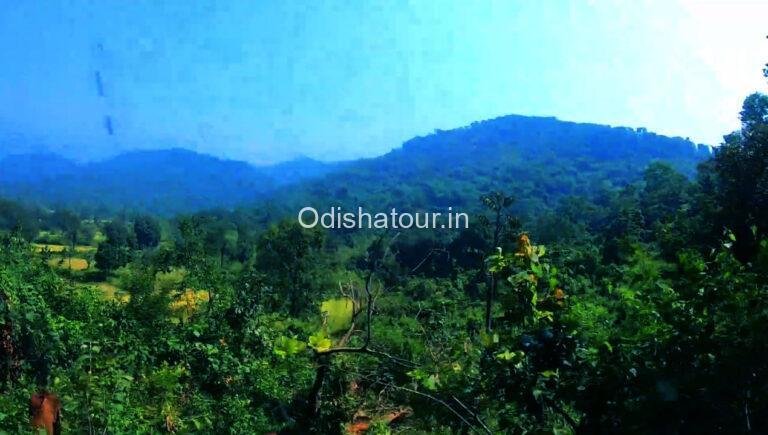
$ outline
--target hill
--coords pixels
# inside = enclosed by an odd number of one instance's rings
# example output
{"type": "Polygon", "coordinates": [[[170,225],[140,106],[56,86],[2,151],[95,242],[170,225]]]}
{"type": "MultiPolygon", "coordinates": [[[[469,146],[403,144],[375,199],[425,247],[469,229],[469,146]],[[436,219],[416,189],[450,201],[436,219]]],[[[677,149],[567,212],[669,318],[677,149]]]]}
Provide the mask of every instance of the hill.
{"type": "Polygon", "coordinates": [[[270,167],[256,167],[240,161],[226,160],[181,149],[129,152],[103,161],[79,164],[52,154],[10,155],[0,161],[0,196],[52,207],[62,206],[100,215],[107,215],[121,210],[144,211],[166,216],[212,208],[226,208],[246,203],[252,203],[278,188],[295,183],[309,177],[317,177],[330,171],[337,166],[304,158],[270,167]]]}
{"type": "Polygon", "coordinates": [[[533,216],[556,205],[561,198],[568,196],[590,196],[637,181],[648,163],[664,160],[691,178],[698,164],[712,155],[709,147],[695,144],[686,139],[662,136],[639,129],[567,122],[548,117],[529,117],[512,115],[475,123],[465,127],[414,138],[384,156],[356,162],[318,179],[280,190],[272,197],[292,213],[306,205],[327,209],[332,206],[352,207],[363,206],[385,211],[393,206],[403,211],[452,207],[470,210],[478,206],[480,196],[498,189],[517,198],[517,212],[523,216],[533,216]]]}
{"type": "Polygon", "coordinates": [[[698,163],[710,156],[710,149],[681,138],[670,138],[638,129],[566,122],[552,118],[511,115],[411,139],[397,149],[377,158],[330,164],[303,158],[267,167],[255,167],[244,162],[225,160],[180,149],[130,152],[101,162],[78,164],[50,154],[9,156],[0,161],[0,196],[51,206],[59,205],[104,215],[125,209],[150,212],[166,216],[209,209],[270,204],[290,215],[307,204],[323,210],[333,206],[410,210],[438,209],[450,206],[467,210],[477,206],[479,196],[498,189],[518,199],[517,212],[525,217],[553,207],[564,196],[589,196],[636,181],[646,166],[653,161],[665,160],[690,177],[698,163]]]}

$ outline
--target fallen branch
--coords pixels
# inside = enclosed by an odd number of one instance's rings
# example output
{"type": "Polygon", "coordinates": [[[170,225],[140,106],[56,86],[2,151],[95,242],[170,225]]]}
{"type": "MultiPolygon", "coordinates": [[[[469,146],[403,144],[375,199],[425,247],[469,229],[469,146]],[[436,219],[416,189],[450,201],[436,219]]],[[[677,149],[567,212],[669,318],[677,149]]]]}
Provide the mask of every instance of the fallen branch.
{"type": "MultiPolygon", "coordinates": [[[[482,432],[490,434],[494,433],[484,424],[473,424],[464,416],[445,401],[437,397],[430,394],[406,387],[396,385],[379,381],[374,382],[394,389],[400,390],[426,398],[444,407],[470,428],[477,430],[482,429],[482,432]]],[[[471,414],[475,414],[470,412],[471,414]]]]}

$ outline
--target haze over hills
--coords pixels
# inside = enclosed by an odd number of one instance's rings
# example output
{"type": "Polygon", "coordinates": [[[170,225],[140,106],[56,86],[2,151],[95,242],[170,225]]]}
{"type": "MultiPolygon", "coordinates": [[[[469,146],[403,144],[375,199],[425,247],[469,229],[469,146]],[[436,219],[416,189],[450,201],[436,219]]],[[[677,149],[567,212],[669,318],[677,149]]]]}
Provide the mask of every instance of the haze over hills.
{"type": "Polygon", "coordinates": [[[649,163],[656,160],[665,160],[687,175],[692,175],[697,163],[711,155],[708,147],[694,144],[686,139],[665,137],[637,129],[565,122],[550,118],[511,115],[408,140],[402,147],[376,158],[333,164],[303,158],[271,166],[259,167],[180,149],[129,152],[103,161],[79,164],[52,154],[10,155],[0,160],[0,195],[48,206],[64,206],[96,213],[127,209],[144,211],[166,216],[207,209],[254,205],[272,197],[286,212],[309,203],[320,208],[334,205],[392,207],[420,209],[443,207],[474,207],[480,195],[492,190],[502,190],[524,200],[519,211],[524,214],[533,213],[567,195],[589,195],[601,189],[622,186],[635,180],[649,163]]]}
{"type": "Polygon", "coordinates": [[[29,154],[8,156],[0,160],[0,196],[52,207],[61,206],[97,214],[119,211],[124,209],[149,212],[166,216],[180,213],[220,207],[226,208],[253,202],[279,187],[323,174],[338,166],[303,158],[268,167],[256,167],[244,162],[222,159],[182,149],[129,152],[103,161],[79,164],[54,154],[29,154]]]}

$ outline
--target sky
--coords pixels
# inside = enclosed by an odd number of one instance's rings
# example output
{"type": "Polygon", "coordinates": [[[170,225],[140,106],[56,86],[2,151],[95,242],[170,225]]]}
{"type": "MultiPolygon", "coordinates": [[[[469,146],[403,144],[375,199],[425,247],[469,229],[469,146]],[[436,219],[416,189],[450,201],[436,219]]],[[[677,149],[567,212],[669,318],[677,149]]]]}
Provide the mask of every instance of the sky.
{"type": "Polygon", "coordinates": [[[768,1],[709,0],[607,1],[323,1],[22,1],[5,3],[0,11],[0,153],[50,150],[78,160],[101,159],[127,150],[178,147],[263,165],[302,156],[329,161],[379,156],[412,137],[508,114],[554,116],[564,120],[636,127],[712,145],[720,143],[722,135],[739,127],[738,112],[746,94],[768,90],[761,71],[768,58],[768,1]],[[106,115],[110,117],[112,134],[105,125],[106,115]]]}

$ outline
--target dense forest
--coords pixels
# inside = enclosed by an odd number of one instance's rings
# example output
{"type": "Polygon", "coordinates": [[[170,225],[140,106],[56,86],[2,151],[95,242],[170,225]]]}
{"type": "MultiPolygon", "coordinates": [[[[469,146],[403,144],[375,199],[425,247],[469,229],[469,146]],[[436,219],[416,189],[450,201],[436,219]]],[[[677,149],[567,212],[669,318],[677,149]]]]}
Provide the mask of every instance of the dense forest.
{"type": "Polygon", "coordinates": [[[692,176],[698,163],[710,156],[710,148],[681,138],[671,138],[650,133],[643,129],[613,128],[601,125],[565,122],[552,118],[508,116],[409,140],[400,148],[378,158],[336,163],[325,163],[303,158],[270,166],[255,167],[244,162],[224,160],[182,149],[131,152],[103,161],[78,164],[53,154],[23,154],[6,156],[0,160],[0,195],[31,205],[70,209],[84,216],[110,219],[116,214],[147,212],[165,217],[217,208],[242,208],[252,211],[254,202],[271,205],[272,213],[292,214],[307,203],[358,206],[376,205],[414,210],[450,206],[475,209],[480,195],[496,190],[512,190],[519,199],[517,213],[529,214],[552,208],[563,196],[589,196],[606,188],[620,187],[638,179],[647,164],[656,160],[667,161],[687,176],[692,176]]]}
{"type": "MultiPolygon", "coordinates": [[[[384,157],[332,166],[310,164],[312,177],[287,187],[271,186],[268,197],[227,199],[218,209],[204,210],[208,200],[152,210],[151,200],[132,210],[130,198],[113,195],[112,204],[73,200],[71,209],[34,195],[25,201],[0,200],[0,432],[28,432],[30,397],[43,390],[55,394],[62,407],[58,423],[65,433],[633,433],[761,433],[768,424],[768,342],[762,329],[768,318],[768,96],[753,93],[743,103],[741,130],[730,134],[713,150],[639,130],[559,122],[550,118],[505,117],[415,139],[384,157]],[[296,206],[330,204],[396,206],[414,210],[454,206],[472,213],[471,226],[461,230],[407,231],[352,231],[301,228],[295,217],[296,206]]],[[[73,186],[95,182],[85,173],[76,184],[67,163],[52,161],[49,175],[26,174],[27,187],[60,173],[73,186]]],[[[259,183],[244,166],[221,161],[231,183],[259,183]]],[[[185,159],[174,157],[168,166],[171,176],[180,176],[185,159]]],[[[208,199],[229,185],[206,179],[208,199]]],[[[128,175],[118,174],[100,185],[111,191],[128,175]]]]}
{"type": "Polygon", "coordinates": [[[341,163],[324,163],[305,158],[301,158],[270,166],[256,167],[240,161],[225,160],[183,149],[127,152],[103,161],[77,163],[51,153],[13,154],[0,157],[0,196],[30,205],[68,209],[89,217],[110,218],[116,214],[141,211],[167,217],[180,213],[186,213],[218,207],[231,207],[244,204],[250,204],[267,197],[278,188],[317,178],[345,165],[341,163]]]}

